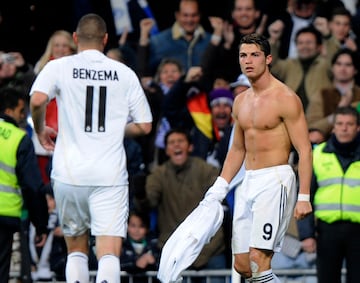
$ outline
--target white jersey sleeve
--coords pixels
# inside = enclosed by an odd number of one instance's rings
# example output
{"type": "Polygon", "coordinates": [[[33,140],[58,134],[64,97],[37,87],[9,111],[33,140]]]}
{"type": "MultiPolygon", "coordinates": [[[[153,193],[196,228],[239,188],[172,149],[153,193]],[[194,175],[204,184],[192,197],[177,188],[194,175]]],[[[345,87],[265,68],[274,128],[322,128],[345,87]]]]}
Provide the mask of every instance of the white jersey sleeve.
{"type": "Polygon", "coordinates": [[[129,117],[135,122],[139,123],[152,121],[151,111],[137,76],[132,70],[123,64],[108,58],[101,52],[94,50],[87,50],[75,55],[65,57],[49,62],[39,74],[31,89],[30,95],[35,91],[46,93],[50,99],[55,96],[57,100],[58,110],[58,134],[54,153],[52,177],[64,183],[79,185],[106,186],[127,184],[126,158],[123,143],[125,127],[129,117]]]}

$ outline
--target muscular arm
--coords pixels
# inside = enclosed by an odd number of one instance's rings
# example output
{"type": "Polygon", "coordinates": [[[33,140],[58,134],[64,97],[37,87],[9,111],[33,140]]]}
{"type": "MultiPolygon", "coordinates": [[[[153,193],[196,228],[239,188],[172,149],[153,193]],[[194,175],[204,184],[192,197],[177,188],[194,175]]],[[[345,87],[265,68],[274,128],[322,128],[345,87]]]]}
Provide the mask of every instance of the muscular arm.
{"type": "Polygon", "coordinates": [[[35,132],[37,133],[40,144],[47,150],[52,151],[54,150],[55,144],[51,136],[56,136],[57,134],[55,130],[51,128],[45,126],[45,122],[46,106],[48,101],[48,97],[45,93],[39,92],[34,92],[31,97],[30,104],[30,109],[34,125],[35,132]]]}
{"type": "Polygon", "coordinates": [[[30,104],[30,108],[34,125],[35,130],[37,133],[42,132],[45,126],[45,122],[46,106],[48,100],[48,96],[44,93],[40,92],[34,92],[34,93],[31,97],[30,104]]]}
{"type": "MultiPolygon", "coordinates": [[[[234,126],[234,135],[233,142],[227,154],[223,167],[222,171],[220,175],[222,177],[229,183],[240,169],[243,162],[245,158],[245,150],[244,133],[243,131],[237,122],[235,122],[233,128],[234,126]]],[[[237,98],[234,104],[233,109],[233,113],[237,113],[238,104],[240,100],[237,98]]],[[[234,120],[237,121],[237,117],[234,117],[234,120]]]]}
{"type": "Polygon", "coordinates": [[[296,96],[293,102],[291,103],[292,107],[288,107],[287,110],[286,116],[284,116],[284,120],[291,142],[295,148],[298,153],[299,157],[299,175],[300,181],[299,194],[310,194],[310,185],[312,173],[312,154],[311,145],[308,136],[308,130],[302,106],[300,101],[297,96],[296,96]]]}
{"type": "MultiPolygon", "coordinates": [[[[291,141],[299,156],[299,164],[298,168],[299,180],[299,194],[310,195],[310,187],[312,172],[312,154],[311,145],[308,136],[308,130],[302,105],[299,97],[295,95],[288,98],[286,104],[289,107],[284,107],[284,121],[291,141]]],[[[309,201],[298,201],[295,210],[295,218],[301,218],[311,212],[311,205],[309,201]]]]}

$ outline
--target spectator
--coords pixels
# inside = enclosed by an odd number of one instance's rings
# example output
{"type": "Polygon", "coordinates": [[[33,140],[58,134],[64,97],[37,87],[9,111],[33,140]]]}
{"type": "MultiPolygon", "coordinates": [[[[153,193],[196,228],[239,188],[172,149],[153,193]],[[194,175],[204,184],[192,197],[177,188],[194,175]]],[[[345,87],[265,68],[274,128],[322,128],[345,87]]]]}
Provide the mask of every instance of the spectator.
{"type": "Polygon", "coordinates": [[[325,17],[317,17],[314,22],[314,26],[322,33],[324,40],[324,46],[323,55],[327,57],[330,61],[334,55],[338,50],[342,48],[346,48],[356,52],[358,49],[359,42],[355,34],[352,29],[352,17],[350,13],[346,8],[342,7],[338,7],[333,10],[331,17],[329,22],[325,17]]]}
{"type": "Polygon", "coordinates": [[[237,80],[231,83],[230,84],[231,90],[233,91],[234,97],[241,93],[250,87],[251,87],[250,81],[248,79],[244,74],[240,74],[237,79],[237,80]]]}
{"type": "Polygon", "coordinates": [[[164,58],[173,58],[179,60],[186,71],[193,66],[198,66],[200,63],[200,59],[204,51],[210,40],[210,35],[200,24],[200,14],[199,5],[197,0],[181,0],[179,4],[178,10],[175,14],[176,20],[172,27],[150,37],[150,42],[148,37],[150,33],[140,33],[140,44],[139,48],[149,48],[150,53],[149,60],[149,70],[150,74],[154,74],[160,62],[164,58]]]}
{"type": "Polygon", "coordinates": [[[284,26],[284,30],[280,38],[279,57],[283,59],[290,58],[296,58],[299,56],[296,44],[296,36],[299,30],[313,25],[317,16],[329,18],[334,7],[343,6],[343,3],[339,0],[328,0],[324,1],[320,0],[290,0],[288,3],[288,7],[285,13],[281,13],[278,17],[279,18],[273,17],[269,20],[270,25],[275,22],[281,22],[284,26]]]}
{"type": "Polygon", "coordinates": [[[149,215],[146,213],[140,213],[134,210],[129,213],[127,238],[124,242],[122,252],[120,257],[121,269],[136,276],[135,281],[139,283],[148,281],[146,276],[139,276],[144,272],[152,270],[157,270],[159,261],[159,250],[157,246],[157,239],[150,235],[149,231],[150,223],[149,215]]]}
{"type": "MultiPolygon", "coordinates": [[[[26,62],[22,54],[18,52],[10,52],[6,53],[0,50],[0,88],[9,87],[15,88],[23,93],[23,95],[27,95],[30,89],[32,83],[35,77],[32,65],[26,62]]],[[[25,99],[26,105],[25,103],[26,111],[28,110],[28,101],[29,100],[25,99]]]]}
{"type": "Polygon", "coordinates": [[[277,22],[269,26],[269,32],[270,36],[269,41],[271,44],[272,49],[271,53],[273,58],[271,71],[276,76],[295,92],[301,99],[305,113],[307,116],[309,103],[318,98],[315,96],[319,93],[320,89],[327,87],[331,85],[331,81],[329,77],[329,71],[330,67],[327,61],[321,56],[322,40],[321,34],[314,27],[307,27],[300,30],[298,32],[295,39],[298,52],[298,58],[289,58],[284,60],[279,58],[278,53],[279,36],[280,36],[284,27],[281,23],[277,22]]]}
{"type": "Polygon", "coordinates": [[[178,80],[171,89],[165,98],[164,105],[165,105],[164,114],[168,120],[172,128],[179,127],[185,128],[191,133],[194,144],[192,155],[200,157],[205,160],[212,155],[217,144],[222,137],[226,128],[231,125],[232,121],[231,112],[231,108],[233,100],[233,95],[231,91],[227,89],[213,89],[211,94],[208,95],[206,87],[203,83],[202,69],[199,67],[192,67],[187,74],[178,80]]]}
{"type": "MultiPolygon", "coordinates": [[[[145,205],[158,210],[159,248],[161,249],[171,234],[186,217],[198,204],[203,198],[206,191],[211,183],[215,180],[218,173],[218,169],[208,164],[203,160],[196,157],[189,157],[193,147],[191,143],[189,134],[185,131],[181,129],[172,129],[165,136],[166,152],[170,159],[158,167],[146,178],[146,197],[139,191],[137,200],[139,208],[145,205]]],[[[198,270],[226,268],[225,255],[225,245],[224,232],[222,227],[204,248],[192,267],[198,270]]]]}
{"type": "Polygon", "coordinates": [[[46,241],[48,212],[45,197],[43,190],[43,184],[40,173],[37,166],[33,146],[31,140],[24,130],[18,128],[18,124],[25,118],[25,98],[22,93],[14,89],[8,88],[0,90],[0,127],[1,131],[0,140],[0,147],[2,150],[0,157],[0,181],[1,185],[0,196],[0,231],[1,236],[0,269],[0,283],[8,283],[13,239],[13,233],[20,230],[20,219],[23,206],[28,210],[30,221],[36,226],[36,246],[42,247],[46,241]]]}
{"type": "Polygon", "coordinates": [[[209,94],[209,99],[210,105],[211,115],[214,131],[218,135],[215,135],[216,141],[212,150],[208,154],[206,161],[211,164],[217,167],[221,168],[226,156],[226,153],[219,150],[220,142],[229,142],[232,125],[232,107],[234,99],[234,95],[230,90],[223,88],[218,88],[212,90],[209,94]]]}
{"type": "Polygon", "coordinates": [[[37,62],[34,69],[35,73],[38,74],[43,68],[47,62],[54,59],[61,58],[61,57],[73,54],[76,52],[76,47],[70,32],[63,30],[56,30],[50,37],[47,44],[45,51],[37,62]]]}
{"type": "Polygon", "coordinates": [[[113,48],[109,49],[106,53],[106,56],[114,60],[121,62],[125,64],[125,63],[122,52],[121,52],[119,48],[113,48]]]}
{"type": "Polygon", "coordinates": [[[116,47],[112,47],[107,50],[106,54],[108,57],[121,62],[125,64],[135,71],[137,67],[136,61],[137,61],[135,49],[127,43],[128,33],[126,29],[121,35],[118,42],[118,46],[116,47]]]}
{"type": "Polygon", "coordinates": [[[202,64],[201,64],[205,72],[211,72],[211,76],[215,78],[220,76],[224,78],[229,82],[234,81],[241,72],[238,61],[233,59],[238,57],[239,49],[238,45],[241,38],[245,35],[255,32],[257,28],[257,23],[261,13],[256,5],[258,3],[254,0],[235,0],[232,12],[231,14],[233,23],[229,23],[218,17],[211,17],[209,18],[213,31],[213,35],[203,57],[202,64]]]}
{"type": "MultiPolygon", "coordinates": [[[[165,151],[164,139],[165,135],[170,128],[169,122],[164,115],[164,102],[165,98],[173,86],[180,78],[183,74],[183,69],[181,64],[178,60],[169,58],[164,58],[158,66],[155,76],[142,76],[141,81],[151,108],[153,116],[153,123],[152,130],[149,135],[137,138],[142,147],[144,155],[144,159],[147,171],[151,171],[152,167],[157,164],[162,164],[167,158],[165,151]]],[[[139,57],[139,61],[144,60],[139,57]]]]}
{"type": "Polygon", "coordinates": [[[325,134],[321,131],[319,129],[313,128],[309,128],[309,138],[312,145],[312,148],[314,148],[319,144],[325,141],[326,139],[325,134]]]}
{"type": "Polygon", "coordinates": [[[329,140],[321,144],[314,149],[313,162],[313,178],[311,188],[314,207],[314,215],[316,219],[316,225],[313,217],[308,217],[308,225],[312,230],[312,234],[317,240],[317,275],[319,283],[334,283],[341,282],[341,270],[344,265],[346,269],[346,283],[358,282],[360,274],[358,256],[360,252],[358,237],[360,230],[360,217],[359,213],[360,199],[360,182],[359,178],[360,152],[360,121],[359,114],[354,107],[338,107],[335,113],[335,121],[332,135],[329,140]]]}
{"type": "Polygon", "coordinates": [[[355,81],[355,77],[358,71],[357,65],[358,63],[357,54],[349,49],[340,49],[334,56],[331,63],[332,79],[333,85],[330,87],[324,88],[320,90],[320,94],[316,96],[317,99],[310,102],[309,105],[307,119],[310,128],[316,128],[325,134],[326,138],[330,135],[334,124],[334,112],[337,107],[351,105],[355,107],[360,101],[360,88],[355,81]]]}
{"type": "Polygon", "coordinates": [[[298,31],[304,28],[311,26],[315,18],[316,13],[317,1],[315,0],[291,0],[289,2],[288,13],[284,15],[284,17],[279,19],[284,22],[284,30],[282,34],[280,47],[279,54],[281,58],[298,58],[299,54],[298,52],[298,48],[296,43],[296,39],[298,31]]]}

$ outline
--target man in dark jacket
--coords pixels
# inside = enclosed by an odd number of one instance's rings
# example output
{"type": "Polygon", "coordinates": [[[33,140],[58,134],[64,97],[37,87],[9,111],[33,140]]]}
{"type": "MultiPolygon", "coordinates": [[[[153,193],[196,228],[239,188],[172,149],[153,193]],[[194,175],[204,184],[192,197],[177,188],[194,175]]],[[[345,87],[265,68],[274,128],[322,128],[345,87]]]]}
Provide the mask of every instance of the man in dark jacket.
{"type": "Polygon", "coordinates": [[[43,185],[39,169],[37,164],[32,142],[30,138],[18,125],[25,117],[25,98],[17,91],[11,88],[6,88],[1,90],[0,95],[0,248],[0,283],[7,283],[9,279],[9,274],[13,237],[13,233],[20,230],[20,220],[24,206],[28,210],[30,220],[36,228],[36,246],[41,248],[44,244],[46,239],[48,216],[47,204],[43,190],[43,185]]]}

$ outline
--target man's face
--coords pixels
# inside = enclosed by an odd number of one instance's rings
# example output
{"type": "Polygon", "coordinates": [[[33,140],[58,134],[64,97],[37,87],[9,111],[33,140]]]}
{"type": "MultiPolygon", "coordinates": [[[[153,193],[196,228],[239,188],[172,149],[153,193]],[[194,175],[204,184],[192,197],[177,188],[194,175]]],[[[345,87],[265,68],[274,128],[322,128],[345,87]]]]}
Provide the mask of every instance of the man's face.
{"type": "Polygon", "coordinates": [[[353,64],[351,56],[347,54],[344,54],[340,55],[332,66],[332,71],[334,78],[335,81],[344,83],[351,82],[354,78],[357,72],[354,65],[353,64]]]}
{"type": "Polygon", "coordinates": [[[15,120],[18,123],[22,122],[25,118],[25,101],[21,99],[18,100],[18,105],[13,109],[7,109],[5,110],[5,114],[9,116],[15,120]]]}
{"type": "Polygon", "coordinates": [[[183,1],[180,5],[179,11],[175,13],[176,20],[183,29],[185,30],[186,34],[192,35],[196,29],[199,25],[200,21],[200,16],[199,9],[197,3],[193,2],[183,1]]]}
{"type": "Polygon", "coordinates": [[[259,12],[255,9],[254,1],[252,0],[236,0],[235,3],[234,9],[232,13],[232,17],[235,22],[239,27],[247,29],[256,24],[256,20],[259,16],[259,12]]]}
{"type": "Polygon", "coordinates": [[[231,124],[232,119],[231,114],[232,112],[232,108],[229,104],[220,102],[215,104],[211,107],[212,120],[213,119],[215,125],[221,130],[225,128],[227,126],[231,124]]]}
{"type": "Polygon", "coordinates": [[[342,41],[346,39],[349,34],[351,27],[351,23],[349,18],[345,15],[335,15],[331,21],[330,20],[329,26],[331,33],[334,37],[340,41],[342,41]]]}
{"type": "Polygon", "coordinates": [[[187,160],[189,155],[192,150],[192,146],[189,142],[184,134],[180,133],[173,133],[168,136],[166,147],[166,153],[170,160],[174,165],[180,166],[184,164],[187,160]]]}
{"type": "Polygon", "coordinates": [[[295,3],[294,8],[294,14],[298,17],[306,19],[311,17],[314,13],[316,8],[316,4],[315,1],[310,1],[307,3],[304,1],[297,1],[300,3],[295,3]]]}
{"type": "Polygon", "coordinates": [[[251,81],[255,80],[263,74],[270,63],[272,59],[271,54],[265,57],[265,53],[261,50],[259,46],[255,44],[243,44],[240,46],[239,57],[239,61],[242,72],[251,81]]]}
{"type": "Polygon", "coordinates": [[[316,37],[313,33],[309,32],[300,33],[296,40],[296,45],[299,59],[309,59],[314,57],[320,54],[321,45],[318,45],[316,41],[316,37]]]}
{"type": "Polygon", "coordinates": [[[147,229],[143,223],[140,217],[133,215],[132,215],[129,220],[128,229],[128,233],[131,239],[135,240],[136,241],[140,241],[144,239],[146,237],[147,229]]]}
{"type": "Polygon", "coordinates": [[[357,124],[356,117],[352,115],[348,114],[337,114],[335,117],[335,121],[333,129],[333,132],[340,143],[348,143],[354,140],[360,130],[360,126],[358,125],[357,124]]]}
{"type": "Polygon", "coordinates": [[[9,78],[14,77],[17,69],[16,68],[15,62],[9,62],[6,60],[5,59],[5,54],[0,54],[0,80],[9,78]]]}
{"type": "Polygon", "coordinates": [[[170,63],[164,65],[159,74],[159,78],[160,82],[167,86],[167,87],[171,88],[177,80],[181,77],[181,73],[179,68],[176,64],[170,63]]]}

